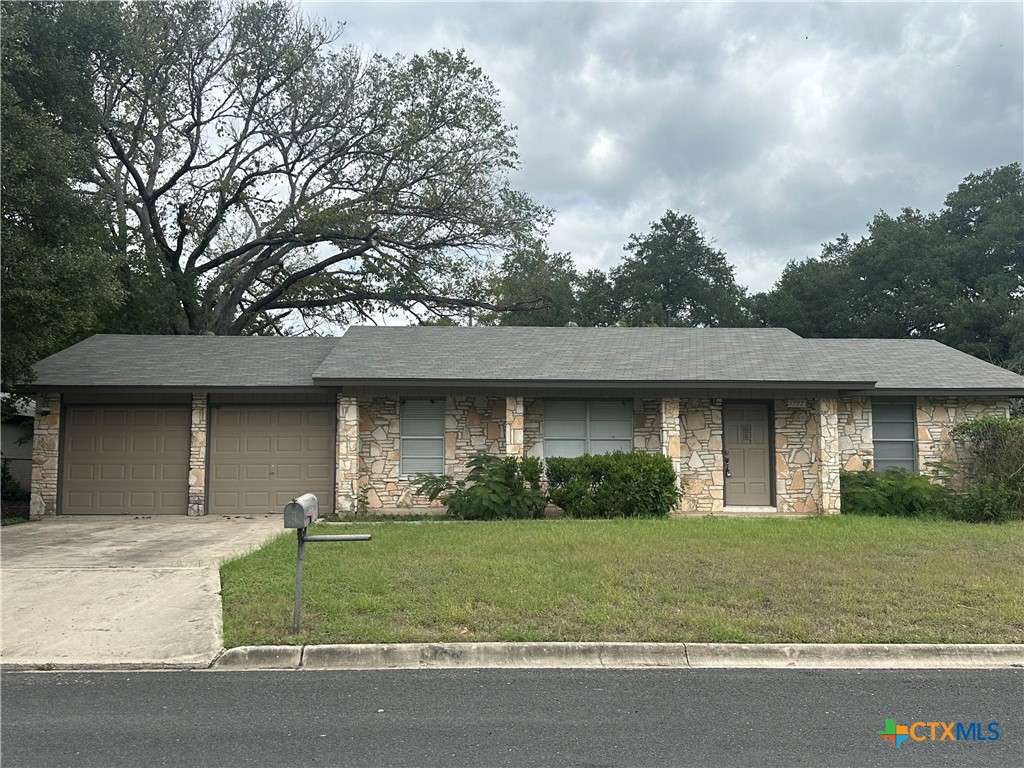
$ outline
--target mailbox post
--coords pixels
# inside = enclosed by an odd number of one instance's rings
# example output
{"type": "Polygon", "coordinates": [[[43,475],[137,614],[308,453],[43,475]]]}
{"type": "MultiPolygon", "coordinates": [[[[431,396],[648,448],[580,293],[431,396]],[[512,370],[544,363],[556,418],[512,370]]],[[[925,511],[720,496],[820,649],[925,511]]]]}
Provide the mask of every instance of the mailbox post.
{"type": "Polygon", "coordinates": [[[299,629],[305,542],[328,542],[369,541],[373,537],[369,534],[327,535],[307,535],[307,528],[318,519],[318,500],[314,494],[308,493],[291,500],[284,508],[284,528],[289,529],[296,529],[298,542],[297,561],[295,584],[295,599],[293,617],[293,633],[297,633],[299,629]]]}

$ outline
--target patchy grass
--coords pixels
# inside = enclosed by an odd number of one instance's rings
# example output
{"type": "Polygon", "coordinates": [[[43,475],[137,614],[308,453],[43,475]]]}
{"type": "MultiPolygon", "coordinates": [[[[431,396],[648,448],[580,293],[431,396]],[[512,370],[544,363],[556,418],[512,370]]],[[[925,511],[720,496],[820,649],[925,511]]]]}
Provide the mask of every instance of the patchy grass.
{"type": "MultiPolygon", "coordinates": [[[[474,641],[849,642],[1024,642],[1024,523],[988,526],[936,521],[836,517],[799,520],[674,519],[658,520],[375,523],[344,527],[345,532],[372,532],[373,542],[307,544],[301,633],[291,635],[296,542],[294,534],[278,537],[259,551],[222,565],[225,645],[267,644],[474,641]]],[[[324,525],[317,532],[338,532],[341,527],[324,525]]]]}

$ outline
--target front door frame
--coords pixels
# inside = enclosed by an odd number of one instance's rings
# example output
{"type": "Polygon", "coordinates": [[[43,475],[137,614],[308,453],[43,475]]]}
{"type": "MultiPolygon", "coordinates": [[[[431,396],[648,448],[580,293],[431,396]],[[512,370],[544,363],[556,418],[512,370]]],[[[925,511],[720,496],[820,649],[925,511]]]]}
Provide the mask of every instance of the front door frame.
{"type": "Polygon", "coordinates": [[[723,493],[723,507],[728,507],[729,505],[726,477],[727,466],[726,457],[726,437],[727,423],[726,410],[728,405],[766,405],[768,425],[768,433],[767,437],[769,448],[768,464],[769,484],[769,502],[768,506],[777,508],[776,448],[775,423],[775,403],[773,399],[738,399],[723,399],[721,404],[722,410],[723,493]]]}

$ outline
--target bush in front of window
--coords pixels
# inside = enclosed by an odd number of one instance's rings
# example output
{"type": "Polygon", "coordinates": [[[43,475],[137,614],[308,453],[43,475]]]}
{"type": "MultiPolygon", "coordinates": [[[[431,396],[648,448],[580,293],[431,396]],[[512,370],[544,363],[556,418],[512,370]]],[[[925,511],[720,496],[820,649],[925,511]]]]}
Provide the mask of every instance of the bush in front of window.
{"type": "Polygon", "coordinates": [[[949,517],[951,493],[944,485],[933,483],[924,477],[901,468],[891,468],[884,472],[866,471],[841,471],[841,509],[843,514],[903,517],[949,517]]]}
{"type": "Polygon", "coordinates": [[[451,476],[422,474],[415,477],[416,493],[425,496],[432,501],[439,499],[447,508],[447,516],[454,519],[471,520],[521,519],[541,517],[548,501],[541,489],[541,466],[538,459],[530,457],[500,457],[481,453],[470,458],[467,463],[470,470],[466,479],[456,481],[451,476]]]}
{"type": "Polygon", "coordinates": [[[614,453],[573,457],[551,457],[545,461],[550,501],[565,510],[567,516],[581,518],[621,517],[666,517],[679,501],[680,495],[671,461],[666,456],[618,451],[614,453]]]}

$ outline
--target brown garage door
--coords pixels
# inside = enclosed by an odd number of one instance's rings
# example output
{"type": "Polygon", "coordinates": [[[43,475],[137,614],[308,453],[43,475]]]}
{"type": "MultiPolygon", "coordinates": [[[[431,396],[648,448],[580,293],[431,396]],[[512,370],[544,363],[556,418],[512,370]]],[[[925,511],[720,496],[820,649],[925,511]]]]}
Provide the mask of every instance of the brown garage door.
{"type": "Polygon", "coordinates": [[[218,406],[212,410],[208,512],[212,514],[281,513],[285,504],[298,495],[308,492],[317,494],[321,516],[333,512],[335,433],[335,410],[329,406],[218,406]]]}
{"type": "Polygon", "coordinates": [[[62,514],[187,514],[187,475],[189,463],[189,411],[185,408],[142,406],[105,407],[69,406],[65,412],[63,471],[60,510],[62,514]]]}

